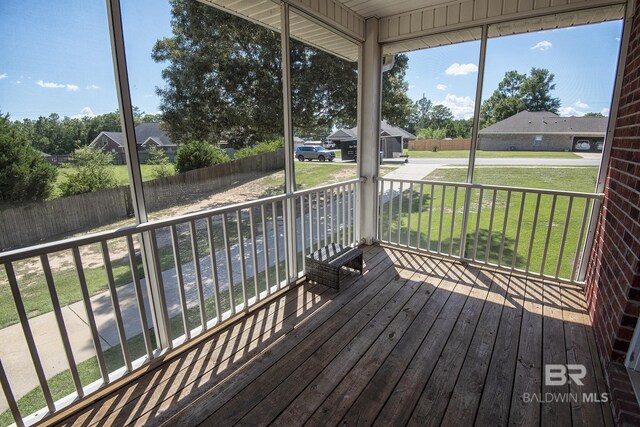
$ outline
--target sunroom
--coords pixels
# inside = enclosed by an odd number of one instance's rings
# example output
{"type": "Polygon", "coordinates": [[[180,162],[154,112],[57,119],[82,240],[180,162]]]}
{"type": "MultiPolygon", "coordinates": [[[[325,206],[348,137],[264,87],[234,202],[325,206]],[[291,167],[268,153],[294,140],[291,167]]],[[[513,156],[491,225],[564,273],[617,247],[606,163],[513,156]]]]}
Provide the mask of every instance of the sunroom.
{"type": "MultiPolygon", "coordinates": [[[[172,17],[156,27],[153,13],[127,0],[107,0],[101,25],[77,22],[107,38],[113,72],[115,97],[124,151],[119,160],[127,185],[0,211],[3,224],[0,283],[5,293],[0,364],[3,422],[19,425],[303,425],[493,425],[498,424],[639,425],[640,347],[640,168],[638,69],[640,11],[636,3],[604,0],[542,2],[521,0],[405,1],[359,0],[176,0],[160,5],[172,17]],[[235,160],[170,176],[159,154],[141,149],[135,126],[159,120],[180,150],[191,141],[215,141],[217,151],[235,154],[235,160]],[[294,153],[300,137],[309,141],[346,126],[357,129],[357,161],[298,162],[294,153]],[[339,290],[306,279],[309,260],[328,246],[345,252],[357,247],[363,252],[364,270],[341,270],[339,290]],[[429,121],[399,159],[380,159],[380,124],[384,119],[397,126],[401,114],[429,121]],[[145,118],[136,107],[143,104],[146,70],[135,58],[148,45],[168,87],[154,88],[163,101],[158,117],[145,118]],[[605,143],[580,149],[540,149],[548,140],[549,129],[571,142],[577,115],[607,124],[606,132],[588,135],[605,143]],[[505,150],[483,149],[479,131],[522,110],[533,110],[539,119],[511,133],[505,150]],[[444,99],[433,103],[410,86],[402,88],[405,71],[412,82],[425,82],[444,99]],[[235,27],[262,40],[265,56],[229,35],[235,27]],[[257,130],[274,129],[282,143],[262,152],[257,130]],[[415,109],[402,114],[397,93],[415,94],[415,109]],[[570,86],[561,100],[548,95],[564,82],[570,86]],[[205,83],[222,75],[228,80],[214,92],[205,83]],[[553,49],[564,49],[566,58],[544,54],[553,49]],[[151,168],[159,174],[151,181],[145,175],[151,168]],[[433,113],[420,118],[420,106],[433,113]],[[164,25],[174,38],[157,30],[164,25]]],[[[37,81],[33,86],[72,93],[98,91],[101,85],[37,81]]]]}

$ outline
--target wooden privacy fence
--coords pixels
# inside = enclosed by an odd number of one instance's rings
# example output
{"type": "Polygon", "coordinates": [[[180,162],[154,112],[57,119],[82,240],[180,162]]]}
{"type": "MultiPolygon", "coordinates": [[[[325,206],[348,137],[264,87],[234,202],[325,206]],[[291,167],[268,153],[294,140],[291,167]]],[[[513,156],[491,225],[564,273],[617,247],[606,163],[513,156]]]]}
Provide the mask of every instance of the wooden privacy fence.
{"type": "Polygon", "coordinates": [[[409,151],[432,151],[436,146],[440,150],[444,151],[449,150],[470,150],[470,139],[448,139],[442,140],[431,139],[427,140],[421,140],[409,141],[408,146],[409,151]]]}
{"type": "MultiPolygon", "coordinates": [[[[128,185],[99,191],[47,201],[19,205],[0,210],[0,250],[33,244],[44,239],[59,238],[69,234],[110,224],[133,215],[133,206],[128,185]]],[[[147,209],[153,211],[189,202],[200,196],[211,193],[229,186],[254,179],[268,172],[284,168],[284,151],[280,150],[241,159],[164,178],[147,181],[143,184],[147,209]]]]}

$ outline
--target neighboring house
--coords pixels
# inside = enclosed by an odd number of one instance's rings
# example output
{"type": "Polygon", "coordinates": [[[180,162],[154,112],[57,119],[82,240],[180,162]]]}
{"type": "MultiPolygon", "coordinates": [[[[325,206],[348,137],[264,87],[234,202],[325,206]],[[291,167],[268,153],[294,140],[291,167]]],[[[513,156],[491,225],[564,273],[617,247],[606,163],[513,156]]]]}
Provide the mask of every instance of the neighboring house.
{"type": "MultiPolygon", "coordinates": [[[[399,127],[390,125],[383,120],[380,126],[380,149],[383,153],[383,157],[387,158],[394,157],[394,153],[402,153],[402,149],[406,146],[406,141],[415,140],[416,136],[399,127]]],[[[327,137],[327,140],[336,144],[336,148],[342,149],[342,159],[347,160],[354,158],[355,148],[357,144],[357,127],[349,129],[339,129],[327,137]]]]}
{"type": "MultiPolygon", "coordinates": [[[[149,147],[154,146],[163,150],[172,161],[177,150],[177,145],[171,141],[164,131],[160,127],[160,123],[154,122],[152,123],[141,123],[135,127],[136,137],[136,141],[139,147],[139,152],[144,153],[149,147]]],[[[120,132],[101,132],[88,146],[100,149],[103,151],[118,154],[124,154],[125,143],[123,134],[120,132]]],[[[141,154],[141,161],[146,161],[146,157],[141,154]]]]}
{"type": "Polygon", "coordinates": [[[538,112],[523,111],[479,131],[478,149],[493,151],[519,150],[534,151],[560,151],[601,152],[608,122],[608,117],[562,117],[554,113],[546,111],[538,112]]]}

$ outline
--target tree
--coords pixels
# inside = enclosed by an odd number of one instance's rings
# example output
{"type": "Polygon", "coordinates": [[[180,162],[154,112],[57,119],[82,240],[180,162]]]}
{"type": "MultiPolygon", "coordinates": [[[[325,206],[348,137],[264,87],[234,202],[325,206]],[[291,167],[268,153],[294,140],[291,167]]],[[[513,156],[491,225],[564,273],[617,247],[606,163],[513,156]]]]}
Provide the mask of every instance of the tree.
{"type": "Polygon", "coordinates": [[[85,147],[74,150],[73,157],[75,166],[73,171],[67,175],[67,180],[60,185],[60,189],[63,196],[69,196],[73,195],[93,192],[108,188],[115,187],[117,183],[113,170],[111,167],[114,157],[112,153],[105,153],[97,149],[85,147]]]}
{"type": "Polygon", "coordinates": [[[58,171],[44,159],[41,153],[34,149],[23,132],[9,120],[9,116],[0,114],[0,203],[41,200],[50,196],[58,171]]]}
{"type": "Polygon", "coordinates": [[[230,160],[229,156],[221,149],[213,147],[209,143],[202,141],[195,141],[188,144],[181,145],[176,154],[176,169],[178,173],[182,173],[201,168],[207,167],[226,162],[230,160]]]}
{"type": "Polygon", "coordinates": [[[608,117],[599,112],[589,112],[585,114],[584,113],[584,117],[608,117]]]}
{"type": "MultiPolygon", "coordinates": [[[[186,143],[195,140],[214,142],[227,141],[235,148],[252,146],[258,142],[272,140],[283,135],[282,73],[281,66],[281,41],[278,33],[202,3],[188,0],[171,0],[172,12],[172,36],[158,40],[153,48],[152,57],[156,62],[167,63],[162,73],[166,85],[155,90],[161,98],[160,106],[169,136],[177,143],[186,143]]],[[[291,39],[291,63],[293,126],[299,134],[326,134],[336,126],[354,126],[357,118],[357,63],[338,59],[331,54],[291,39]]],[[[408,115],[405,81],[406,57],[399,56],[396,66],[383,77],[385,90],[391,91],[383,106],[383,113],[391,122],[408,120],[408,115]]]]}
{"type": "Polygon", "coordinates": [[[382,107],[381,112],[382,118],[388,121],[391,125],[409,128],[411,118],[413,110],[413,104],[407,94],[408,88],[408,84],[406,80],[406,72],[408,68],[408,56],[404,54],[396,54],[393,68],[383,74],[382,83],[382,107]]]}
{"type": "Polygon", "coordinates": [[[437,104],[432,107],[428,119],[428,123],[429,127],[434,128],[445,128],[448,123],[452,121],[454,117],[450,109],[443,105],[437,104]]]}
{"type": "Polygon", "coordinates": [[[414,133],[421,129],[428,127],[429,115],[431,109],[433,105],[432,101],[426,98],[424,94],[423,94],[422,98],[417,101],[413,104],[411,119],[409,125],[406,129],[410,132],[414,133]]]}
{"type": "Polygon", "coordinates": [[[523,81],[520,87],[520,93],[525,104],[526,109],[530,111],[544,111],[557,112],[560,106],[560,102],[559,98],[554,98],[550,96],[550,92],[556,88],[553,82],[555,76],[546,69],[542,69],[533,67],[531,70],[528,78],[523,81]]]}
{"type": "Polygon", "coordinates": [[[483,128],[525,110],[532,111],[544,111],[557,112],[560,106],[560,100],[551,96],[550,92],[556,88],[553,82],[555,76],[546,69],[541,69],[533,67],[529,75],[521,74],[514,70],[508,71],[491,96],[482,103],[480,111],[480,120],[483,128]]]}

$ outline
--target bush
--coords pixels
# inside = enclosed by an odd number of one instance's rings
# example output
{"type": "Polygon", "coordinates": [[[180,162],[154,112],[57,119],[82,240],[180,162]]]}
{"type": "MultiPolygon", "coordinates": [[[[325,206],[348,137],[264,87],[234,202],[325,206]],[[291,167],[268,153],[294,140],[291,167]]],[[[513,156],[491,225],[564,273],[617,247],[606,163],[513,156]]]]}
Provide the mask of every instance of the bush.
{"type": "Polygon", "coordinates": [[[57,174],[57,170],[45,160],[40,152],[32,147],[25,134],[19,131],[10,121],[8,115],[0,116],[0,202],[15,202],[39,200],[50,197],[57,174]]]}
{"type": "Polygon", "coordinates": [[[170,163],[168,158],[163,150],[154,146],[148,147],[148,152],[149,158],[147,164],[153,166],[152,173],[154,178],[162,178],[171,176],[175,174],[175,171],[173,167],[170,163]]]}
{"type": "Polygon", "coordinates": [[[63,196],[69,196],[79,194],[88,193],[117,186],[117,182],[111,166],[114,159],[114,155],[100,151],[100,150],[87,147],[83,147],[75,150],[73,154],[73,160],[75,164],[74,169],[67,177],[67,181],[60,184],[60,189],[63,196]]]}
{"type": "Polygon", "coordinates": [[[202,141],[196,141],[181,146],[178,150],[176,156],[176,169],[178,173],[182,173],[201,168],[207,167],[226,162],[230,160],[229,156],[222,150],[214,147],[207,143],[202,141]]]}
{"type": "Polygon", "coordinates": [[[237,150],[234,155],[234,159],[239,159],[257,155],[262,153],[273,152],[284,148],[284,140],[281,138],[269,141],[265,141],[258,143],[252,147],[248,147],[237,150]]]}

